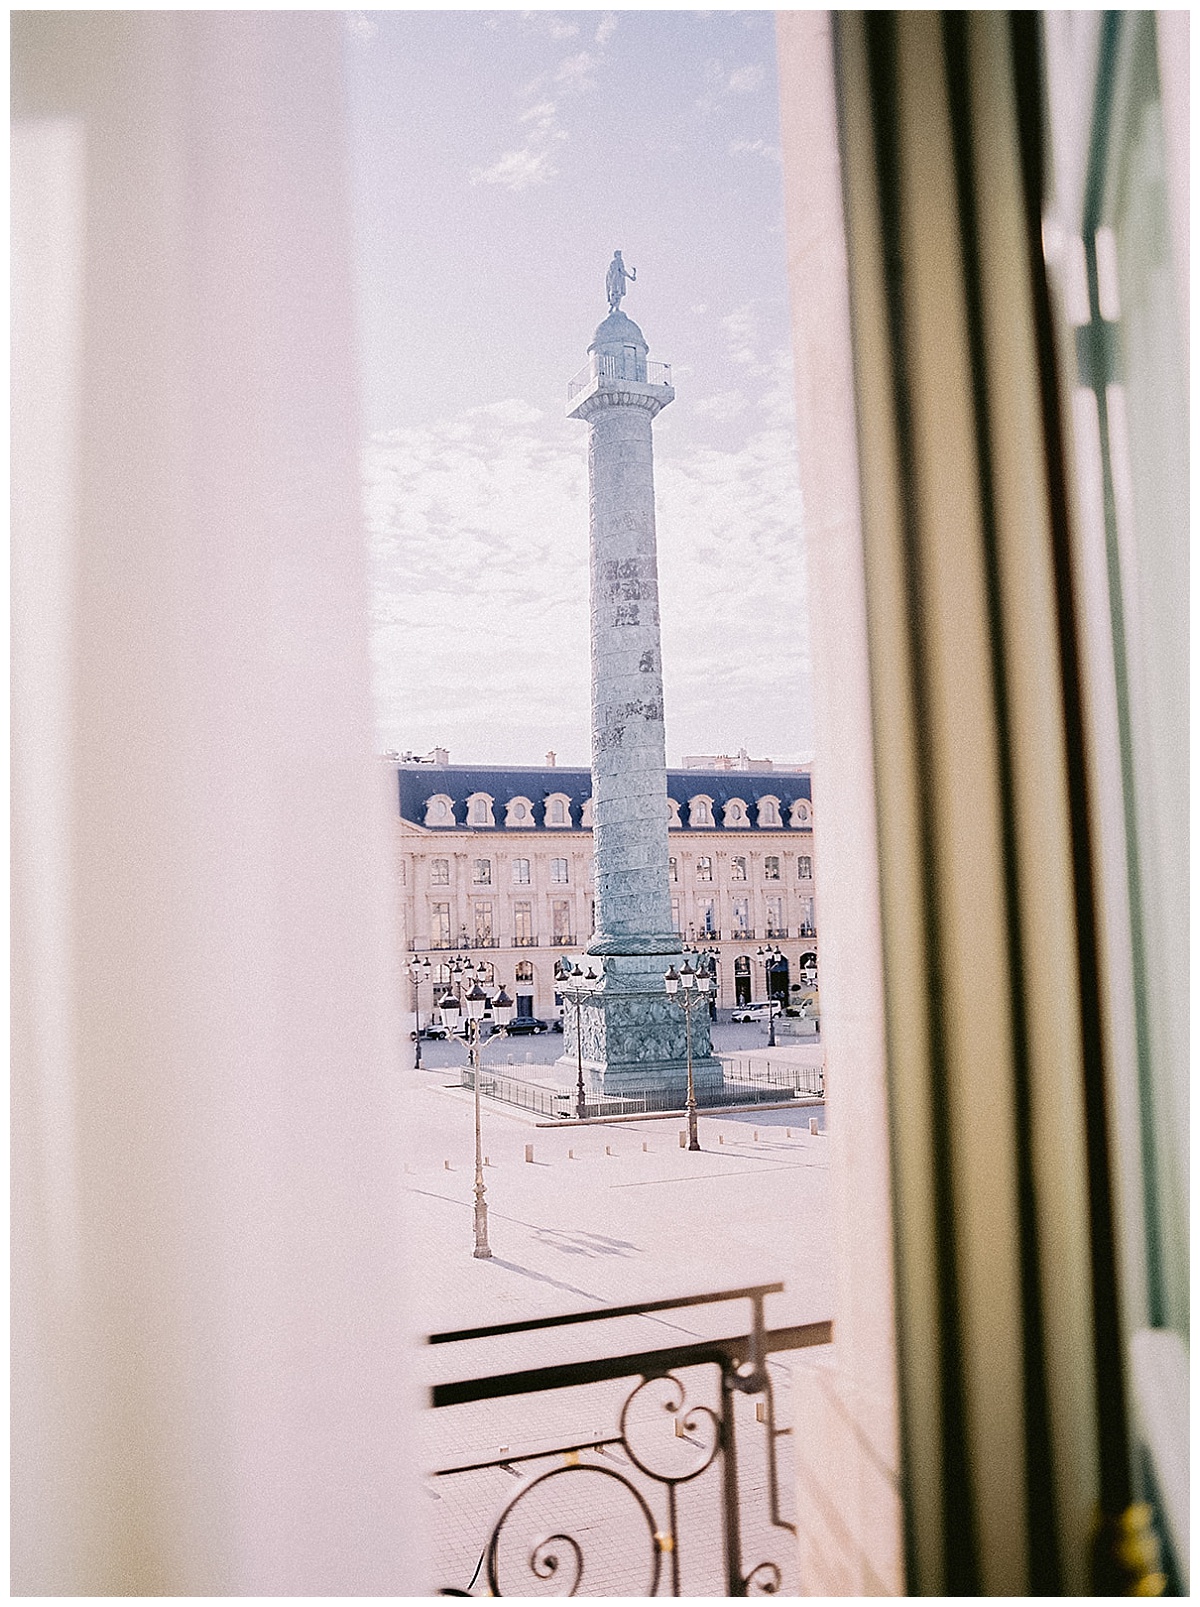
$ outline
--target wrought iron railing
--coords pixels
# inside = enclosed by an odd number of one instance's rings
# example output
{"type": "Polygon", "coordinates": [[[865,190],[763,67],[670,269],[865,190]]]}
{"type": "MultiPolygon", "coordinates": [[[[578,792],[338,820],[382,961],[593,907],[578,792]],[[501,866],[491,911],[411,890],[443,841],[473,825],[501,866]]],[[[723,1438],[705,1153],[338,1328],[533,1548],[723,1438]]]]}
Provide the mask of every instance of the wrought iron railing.
{"type": "MultiPolygon", "coordinates": [[[[429,1345],[454,1345],[736,1301],[751,1303],[748,1331],[652,1349],[555,1363],[438,1384],[430,1394],[435,1409],[626,1380],[637,1380],[616,1411],[609,1433],[570,1434],[522,1455],[467,1456],[433,1474],[440,1482],[501,1469],[521,1480],[499,1503],[489,1532],[480,1535],[475,1579],[482,1573],[490,1596],[529,1595],[553,1580],[556,1595],[681,1596],[685,1568],[689,1595],[740,1597],[780,1592],[788,1560],[750,1555],[773,1534],[775,1541],[794,1549],[795,1525],[783,1516],[777,1442],[792,1431],[778,1425],[768,1356],[831,1343],[831,1321],[767,1329],[764,1300],[784,1287],[774,1284],[433,1334],[429,1345]],[[744,1510],[738,1475],[761,1463],[765,1468],[765,1511],[744,1510]],[[719,1514],[720,1556],[704,1557],[704,1540],[719,1514]],[[606,1589],[606,1565],[613,1567],[625,1587],[606,1589]],[[606,1554],[603,1543],[606,1528],[615,1541],[606,1554]],[[750,1399],[757,1403],[753,1423],[747,1420],[750,1399]],[[713,1578],[698,1577],[708,1562],[713,1578]],[[635,1562],[643,1578],[632,1581],[635,1562]]],[[[469,1596],[475,1580],[446,1588],[441,1595],[469,1596]]]]}
{"type": "Polygon", "coordinates": [[[767,926],[765,934],[768,939],[775,938],[787,938],[789,934],[787,927],[781,927],[767,926]]]}
{"type": "Polygon", "coordinates": [[[557,948],[574,947],[576,940],[575,935],[570,933],[555,933],[552,938],[552,946],[557,948]]]}
{"type": "Polygon", "coordinates": [[[522,935],[518,934],[513,937],[512,942],[512,947],[534,947],[538,946],[538,937],[533,935],[522,935]]]}

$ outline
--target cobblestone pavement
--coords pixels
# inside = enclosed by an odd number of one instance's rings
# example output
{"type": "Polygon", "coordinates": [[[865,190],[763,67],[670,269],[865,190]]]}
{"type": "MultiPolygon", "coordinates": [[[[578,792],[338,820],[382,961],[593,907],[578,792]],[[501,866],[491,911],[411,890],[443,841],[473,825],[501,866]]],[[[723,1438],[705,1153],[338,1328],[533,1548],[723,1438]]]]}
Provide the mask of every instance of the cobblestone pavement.
{"type": "MultiPolygon", "coordinates": [[[[679,1117],[547,1129],[526,1113],[484,1101],[482,1119],[492,1260],[473,1259],[473,1102],[447,1069],[415,1073],[408,1109],[412,1156],[404,1179],[420,1269],[416,1299],[422,1331],[432,1332],[781,1281],[786,1288],[767,1300],[767,1326],[824,1320],[832,1313],[833,1280],[828,1251],[828,1143],[809,1133],[808,1119],[824,1109],[755,1111],[700,1117],[701,1154],[679,1148],[679,1117]]],[[[582,1550],[581,1596],[644,1596],[648,1591],[655,1546],[643,1512],[613,1474],[636,1475],[625,1446],[590,1447],[615,1435],[620,1406],[638,1381],[632,1379],[425,1412],[425,1463],[430,1469],[503,1457],[506,1467],[427,1479],[436,1585],[467,1589],[493,1523],[532,1471],[552,1474],[514,1509],[505,1527],[500,1559],[502,1591],[523,1596],[567,1593],[578,1561],[569,1541],[556,1542],[557,1567],[540,1577],[529,1568],[530,1550],[544,1534],[572,1535],[582,1550]],[[545,1453],[573,1443],[583,1446],[577,1467],[545,1453]]],[[[540,1364],[641,1350],[749,1329],[750,1306],[744,1300],[422,1350],[423,1382],[491,1375],[540,1364]]],[[[638,1479],[659,1533],[675,1533],[683,1595],[725,1595],[718,1461],[680,1490],[678,1522],[669,1523],[665,1486],[638,1479]]],[[[688,1371],[684,1407],[647,1385],[631,1408],[629,1439],[646,1465],[672,1472],[703,1465],[709,1446],[709,1419],[687,1408],[716,1402],[716,1372],[709,1368],[688,1371]]],[[[791,1536],[771,1526],[767,1509],[766,1427],[755,1419],[755,1399],[737,1399],[737,1437],[745,1571],[768,1558],[781,1566],[780,1594],[797,1591],[791,1536]]],[[[794,1367],[820,1365],[820,1351],[779,1355],[770,1363],[778,1428],[790,1429],[789,1383],[794,1367]]],[[[793,1505],[790,1436],[778,1440],[783,1516],[793,1505]]],[[[670,1593],[670,1553],[663,1553],[659,1594],[670,1593]]],[[[471,1592],[487,1593],[481,1569],[471,1592]]]]}

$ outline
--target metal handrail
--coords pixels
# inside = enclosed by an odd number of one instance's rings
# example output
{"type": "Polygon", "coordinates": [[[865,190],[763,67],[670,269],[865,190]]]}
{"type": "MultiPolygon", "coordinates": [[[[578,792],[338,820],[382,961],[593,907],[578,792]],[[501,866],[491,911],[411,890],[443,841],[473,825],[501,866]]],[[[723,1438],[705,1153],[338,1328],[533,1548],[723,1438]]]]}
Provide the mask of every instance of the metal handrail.
{"type": "Polygon", "coordinates": [[[593,385],[628,382],[668,387],[672,384],[670,363],[646,360],[635,348],[629,347],[619,354],[593,353],[586,364],[568,383],[568,401],[572,401],[593,385]]]}

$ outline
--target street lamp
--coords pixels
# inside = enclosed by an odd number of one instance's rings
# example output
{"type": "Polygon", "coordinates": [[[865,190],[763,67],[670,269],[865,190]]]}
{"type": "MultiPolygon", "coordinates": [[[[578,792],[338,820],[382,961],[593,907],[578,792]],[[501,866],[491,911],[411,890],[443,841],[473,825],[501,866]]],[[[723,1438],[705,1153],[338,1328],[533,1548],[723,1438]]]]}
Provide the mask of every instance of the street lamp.
{"type": "Polygon", "coordinates": [[[582,1065],[582,1001],[591,995],[598,975],[591,966],[585,976],[578,964],[572,965],[568,957],[563,956],[558,965],[560,995],[576,1006],[577,1063],[576,1116],[581,1122],[585,1116],[585,1092],[582,1065]],[[565,986],[569,980],[573,986],[565,986]]]}
{"type": "Polygon", "coordinates": [[[422,1069],[421,1053],[419,993],[420,984],[429,978],[431,971],[431,964],[427,956],[423,960],[415,957],[410,961],[409,969],[413,984],[414,1010],[416,1026],[414,1060],[414,1069],[422,1069]]]}
{"type": "MultiPolygon", "coordinates": [[[[461,1001],[450,992],[438,1003],[449,1032],[455,1036],[462,1037],[456,1026],[460,1010],[466,1011],[465,1034],[473,1076],[475,1157],[474,1258],[489,1258],[493,1255],[488,1242],[486,1192],[483,1174],[483,1159],[481,1137],[480,1087],[481,1079],[479,1027],[490,998],[476,979],[461,1001]]],[[[494,1020],[501,1029],[506,1029],[514,1014],[514,1004],[502,985],[492,1002],[494,1020]]]]}
{"type": "Polygon", "coordinates": [[[768,1047],[776,1047],[775,1028],[775,1007],[776,1001],[771,985],[771,978],[778,961],[784,958],[783,952],[775,945],[769,945],[758,948],[758,958],[764,962],[764,974],[769,1014],[769,1022],[768,1047]]]}
{"type": "Polygon", "coordinates": [[[689,1137],[688,1150],[700,1151],[698,1136],[691,1042],[691,1016],[694,1009],[707,1008],[709,994],[714,980],[708,970],[694,970],[686,960],[681,974],[673,966],[665,973],[664,984],[667,995],[684,1010],[687,1054],[687,1108],[689,1137]]]}

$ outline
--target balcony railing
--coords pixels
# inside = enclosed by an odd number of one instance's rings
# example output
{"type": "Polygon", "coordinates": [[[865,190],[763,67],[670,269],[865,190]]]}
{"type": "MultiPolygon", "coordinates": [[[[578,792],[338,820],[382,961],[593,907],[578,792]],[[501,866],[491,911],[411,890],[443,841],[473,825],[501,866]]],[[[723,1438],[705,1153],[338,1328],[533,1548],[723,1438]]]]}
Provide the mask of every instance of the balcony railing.
{"type": "Polygon", "coordinates": [[[594,385],[606,382],[629,381],[652,385],[671,386],[671,366],[665,363],[647,360],[632,347],[619,354],[592,354],[588,362],[568,384],[568,403],[594,385]]]}
{"type": "Polygon", "coordinates": [[[471,946],[476,949],[485,948],[491,949],[500,947],[500,939],[487,933],[482,934],[477,934],[472,941],[471,946]]]}
{"type": "Polygon", "coordinates": [[[808,924],[803,924],[798,928],[797,935],[802,938],[808,938],[815,939],[817,935],[815,926],[808,924]]]}
{"type": "Polygon", "coordinates": [[[564,947],[573,947],[576,942],[575,935],[570,933],[555,933],[552,938],[551,942],[553,947],[559,948],[564,947]]]}
{"type": "Polygon", "coordinates": [[[737,1598],[797,1588],[789,1565],[796,1529],[783,1513],[777,1442],[792,1430],[779,1424],[768,1357],[832,1342],[831,1321],[767,1329],[763,1302],[784,1287],[774,1284],[433,1334],[427,1343],[463,1347],[478,1341],[737,1301],[750,1302],[748,1328],[720,1337],[440,1383],[431,1390],[431,1406],[440,1409],[627,1380],[633,1381],[607,1431],[565,1432],[515,1455],[506,1445],[497,1457],[465,1455],[433,1474],[438,1481],[472,1480],[476,1506],[481,1485],[501,1470],[521,1480],[500,1496],[490,1528],[472,1543],[476,1574],[441,1594],[468,1596],[482,1570],[490,1596],[541,1594],[552,1579],[555,1595],[656,1597],[688,1595],[737,1598]],[[784,1563],[761,1553],[782,1543],[784,1563]]]}
{"type": "Polygon", "coordinates": [[[768,926],[765,930],[765,934],[768,939],[775,938],[787,938],[789,934],[787,927],[780,927],[768,926]]]}
{"type": "Polygon", "coordinates": [[[522,935],[518,934],[513,937],[512,942],[512,947],[537,947],[539,941],[537,936],[529,935],[522,935]]]}

